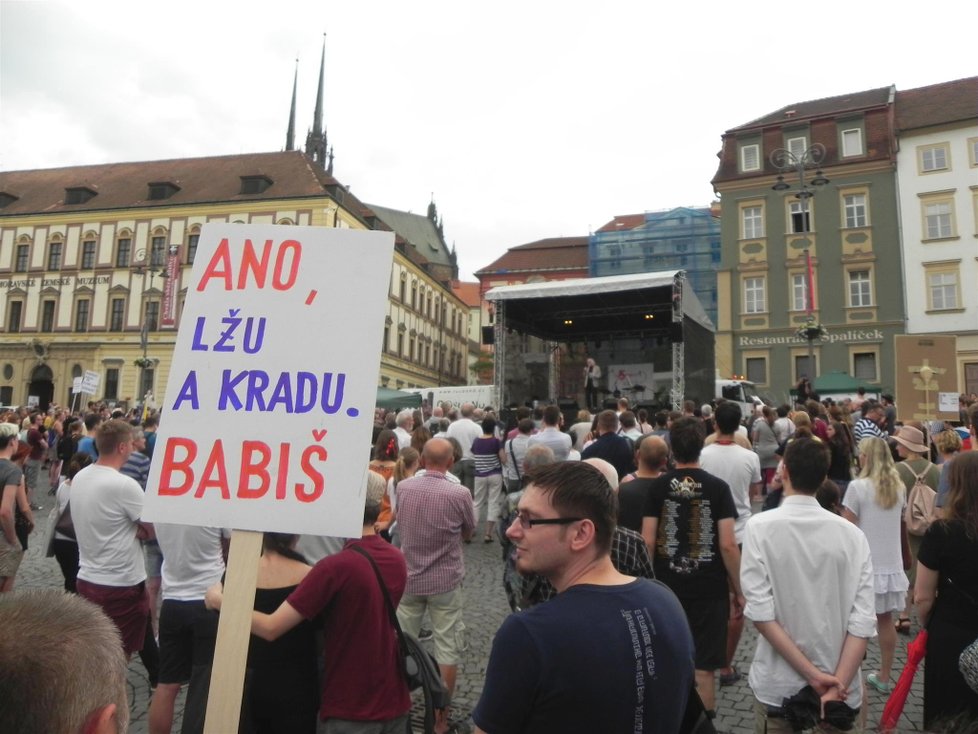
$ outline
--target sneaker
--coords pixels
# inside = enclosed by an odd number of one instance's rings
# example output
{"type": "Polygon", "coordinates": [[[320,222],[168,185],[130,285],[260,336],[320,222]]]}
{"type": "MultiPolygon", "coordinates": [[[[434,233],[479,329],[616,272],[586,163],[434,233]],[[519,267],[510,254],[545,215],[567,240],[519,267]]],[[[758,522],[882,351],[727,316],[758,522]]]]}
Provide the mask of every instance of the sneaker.
{"type": "Polygon", "coordinates": [[[893,689],[893,683],[889,681],[885,682],[881,681],[875,672],[869,674],[867,677],[867,682],[880,693],[889,694],[893,689]]]}
{"type": "Polygon", "coordinates": [[[418,640],[421,641],[431,640],[433,638],[433,634],[432,630],[423,628],[419,630],[418,640]]]}
{"type": "Polygon", "coordinates": [[[718,676],[720,688],[734,685],[742,679],[742,674],[733,667],[729,673],[722,673],[718,676]]]}

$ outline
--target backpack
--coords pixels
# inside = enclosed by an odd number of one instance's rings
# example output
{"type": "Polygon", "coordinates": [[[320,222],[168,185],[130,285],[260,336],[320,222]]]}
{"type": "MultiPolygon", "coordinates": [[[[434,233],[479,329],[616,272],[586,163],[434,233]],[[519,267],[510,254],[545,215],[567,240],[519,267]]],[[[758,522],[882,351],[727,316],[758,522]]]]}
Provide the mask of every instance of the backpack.
{"type": "Polygon", "coordinates": [[[909,466],[905,467],[911,472],[915,481],[909,492],[904,513],[904,519],[909,534],[917,536],[923,536],[932,522],[936,519],[935,510],[936,493],[924,480],[932,465],[929,461],[920,474],[913,473],[909,466]]]}

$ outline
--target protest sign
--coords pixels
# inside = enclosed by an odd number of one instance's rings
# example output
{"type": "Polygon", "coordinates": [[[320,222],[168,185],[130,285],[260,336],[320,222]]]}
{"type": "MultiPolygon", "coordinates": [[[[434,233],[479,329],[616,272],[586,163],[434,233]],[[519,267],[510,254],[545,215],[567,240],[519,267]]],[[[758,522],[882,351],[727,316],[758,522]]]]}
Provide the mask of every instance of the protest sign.
{"type": "Polygon", "coordinates": [[[393,234],[342,229],[210,223],[202,229],[164,397],[159,402],[162,412],[143,516],[147,521],[346,537],[359,535],[362,521],[366,460],[369,450],[393,246],[393,234]]]}
{"type": "Polygon", "coordinates": [[[80,392],[91,395],[95,395],[98,391],[100,383],[100,374],[94,371],[86,370],[83,375],[80,387],[80,392]]]}
{"type": "Polygon", "coordinates": [[[82,387],[83,377],[74,377],[72,384],[72,393],[76,395],[82,392],[82,387]]]}

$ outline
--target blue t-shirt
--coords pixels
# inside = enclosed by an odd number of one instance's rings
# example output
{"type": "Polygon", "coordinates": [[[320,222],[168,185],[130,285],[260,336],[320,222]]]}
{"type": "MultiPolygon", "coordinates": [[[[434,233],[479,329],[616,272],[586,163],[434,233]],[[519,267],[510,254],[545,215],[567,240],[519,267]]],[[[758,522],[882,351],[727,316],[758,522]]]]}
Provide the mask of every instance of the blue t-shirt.
{"type": "Polygon", "coordinates": [[[490,734],[515,734],[521,732],[565,734],[673,734],[678,731],[693,680],[693,642],[685,614],[676,596],[663,585],[642,578],[621,586],[578,585],[525,612],[511,615],[503,622],[493,642],[482,695],[472,717],[477,725],[490,734]]]}
{"type": "Polygon", "coordinates": [[[98,453],[94,438],[91,436],[87,436],[80,438],[77,448],[77,452],[86,453],[93,459],[93,461],[98,459],[98,453]]]}

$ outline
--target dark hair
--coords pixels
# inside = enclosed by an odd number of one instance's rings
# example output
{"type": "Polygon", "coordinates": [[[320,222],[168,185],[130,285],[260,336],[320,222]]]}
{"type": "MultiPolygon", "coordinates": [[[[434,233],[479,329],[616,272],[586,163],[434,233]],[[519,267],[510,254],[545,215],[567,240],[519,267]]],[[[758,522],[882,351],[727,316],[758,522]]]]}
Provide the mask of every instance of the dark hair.
{"type": "Polygon", "coordinates": [[[493,435],[496,427],[496,422],[494,418],[490,417],[483,418],[481,425],[481,429],[484,434],[493,435]]]}
{"type": "Polygon", "coordinates": [[[535,425],[532,418],[524,418],[519,421],[518,428],[519,432],[525,434],[529,434],[534,430],[535,425]]]}
{"type": "Polygon", "coordinates": [[[545,424],[553,426],[558,426],[562,416],[560,409],[557,405],[549,405],[544,408],[543,415],[543,420],[545,424]]]}
{"type": "Polygon", "coordinates": [[[308,565],[308,560],[294,549],[294,545],[299,535],[273,532],[265,532],[263,535],[262,547],[264,551],[271,551],[291,560],[297,561],[308,565]]]}
{"type": "Polygon", "coordinates": [[[90,431],[94,429],[101,421],[101,417],[96,413],[89,413],[84,416],[84,425],[86,430],[90,431]]]}
{"type": "Polygon", "coordinates": [[[111,419],[99,425],[95,438],[95,443],[100,456],[110,456],[116,452],[120,444],[133,441],[133,427],[125,421],[120,419],[111,419]]]}
{"type": "Polygon", "coordinates": [[[604,410],[598,414],[596,419],[598,428],[603,432],[616,432],[619,425],[618,415],[612,410],[604,410]]]}
{"type": "Polygon", "coordinates": [[[840,514],[839,509],[841,502],[841,493],[838,485],[832,479],[825,479],[816,491],[815,497],[821,507],[836,514],[840,514]]]}
{"type": "Polygon", "coordinates": [[[426,426],[422,424],[418,424],[416,428],[411,433],[411,441],[410,446],[414,448],[420,452],[425,444],[433,436],[426,426]]]}
{"type": "Polygon", "coordinates": [[[636,428],[636,416],[631,410],[624,410],[619,417],[620,426],[624,429],[636,428]]]}
{"type": "Polygon", "coordinates": [[[673,421],[670,431],[670,444],[673,455],[676,461],[682,463],[692,463],[698,460],[703,447],[705,430],[702,421],[692,417],[686,416],[673,421]]]}
{"type": "Polygon", "coordinates": [[[83,452],[79,452],[72,455],[68,462],[65,472],[65,476],[70,480],[74,478],[82,469],[90,465],[93,461],[92,457],[87,453],[83,452]]]}
{"type": "Polygon", "coordinates": [[[617,523],[618,505],[617,496],[600,470],[584,462],[558,462],[536,468],[527,474],[529,483],[546,496],[560,517],[578,517],[590,520],[595,526],[595,546],[601,556],[609,554],[613,536],[617,523]]]}
{"type": "Polygon", "coordinates": [[[789,442],[785,450],[783,460],[793,489],[801,493],[811,495],[815,493],[826,477],[829,464],[829,457],[824,444],[813,438],[796,438],[789,442]]]}
{"type": "Polygon", "coordinates": [[[717,426],[722,434],[729,435],[735,433],[740,425],[742,414],[741,408],[736,402],[728,401],[724,401],[718,405],[714,413],[714,419],[717,426]]]}
{"type": "Polygon", "coordinates": [[[949,520],[957,520],[963,523],[969,536],[973,538],[978,536],[978,451],[968,451],[960,454],[951,461],[948,471],[948,483],[950,488],[945,507],[945,517],[949,520]]]}
{"type": "Polygon", "coordinates": [[[656,425],[664,429],[667,425],[669,417],[669,413],[665,410],[661,410],[656,412],[654,418],[656,425]]]}
{"type": "Polygon", "coordinates": [[[381,461],[396,461],[399,450],[399,444],[397,436],[392,430],[386,428],[381,430],[374,445],[373,456],[374,460],[381,461]]]}

